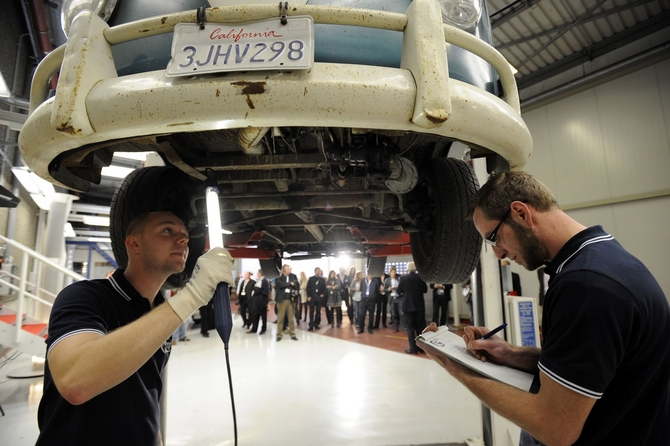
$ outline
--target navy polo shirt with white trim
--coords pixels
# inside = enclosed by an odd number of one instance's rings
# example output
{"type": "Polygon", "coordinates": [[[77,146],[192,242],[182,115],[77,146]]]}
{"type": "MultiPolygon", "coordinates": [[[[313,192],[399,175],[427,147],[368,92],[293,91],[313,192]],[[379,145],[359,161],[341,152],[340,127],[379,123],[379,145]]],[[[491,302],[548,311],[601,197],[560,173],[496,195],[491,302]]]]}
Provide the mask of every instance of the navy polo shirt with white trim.
{"type": "MultiPolygon", "coordinates": [[[[38,411],[38,424],[41,432],[36,445],[117,445],[121,444],[138,445],[156,445],[160,425],[159,402],[163,386],[161,375],[169,357],[171,346],[170,339],[136,372],[122,383],[78,406],[72,405],[61,396],[54,383],[49,369],[48,354],[55,345],[69,336],[87,331],[105,335],[136,320],[151,310],[149,300],[142,297],[124,277],[124,270],[118,268],[109,279],[77,282],[62,290],[56,299],[51,313],[47,341],[47,359],[45,367],[43,396],[38,411]]],[[[160,292],[154,300],[155,307],[165,301],[160,292]]]]}
{"type": "Polygon", "coordinates": [[[560,251],[545,270],[551,277],[543,311],[543,340],[539,368],[558,383],[576,392],[597,400],[575,445],[667,445],[670,438],[670,306],[661,288],[646,267],[600,227],[596,226],[587,229],[574,236],[560,251]]]}

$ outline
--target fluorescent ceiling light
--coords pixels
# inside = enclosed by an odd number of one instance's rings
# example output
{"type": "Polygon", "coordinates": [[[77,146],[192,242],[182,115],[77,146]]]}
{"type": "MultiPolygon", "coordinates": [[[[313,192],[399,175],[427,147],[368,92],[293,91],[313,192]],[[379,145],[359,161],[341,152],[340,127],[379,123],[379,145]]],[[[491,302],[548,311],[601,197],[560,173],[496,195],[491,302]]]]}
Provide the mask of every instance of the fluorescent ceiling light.
{"type": "Polygon", "coordinates": [[[115,152],[114,157],[120,158],[140,161],[145,162],[148,155],[157,153],[152,151],[153,152],[115,152]]]}
{"type": "Polygon", "coordinates": [[[12,167],[11,170],[23,187],[30,195],[33,200],[40,209],[48,211],[50,209],[52,198],[55,194],[55,190],[52,184],[36,175],[36,174],[26,167],[12,167]]]}
{"type": "Polygon", "coordinates": [[[36,175],[36,174],[25,167],[12,167],[11,170],[28,193],[33,194],[41,194],[49,196],[56,192],[52,184],[36,175]]]}
{"type": "Polygon", "coordinates": [[[102,214],[109,215],[109,210],[110,212],[109,206],[100,206],[96,204],[76,203],[72,203],[72,212],[87,212],[91,214],[102,214]]]}
{"type": "Polygon", "coordinates": [[[97,216],[83,215],[82,218],[83,223],[87,225],[96,226],[110,226],[110,217],[97,216]]]}
{"type": "Polygon", "coordinates": [[[75,237],[76,237],[76,234],[71,223],[70,224],[69,222],[65,224],[64,233],[64,237],[68,238],[75,237]]]}
{"type": "Polygon", "coordinates": [[[209,239],[210,247],[212,248],[223,247],[220,213],[218,190],[216,187],[207,187],[206,192],[206,203],[209,239]]]}
{"type": "Polygon", "coordinates": [[[4,79],[4,77],[0,72],[0,97],[9,97],[12,95],[11,94],[4,79]]]}
{"type": "Polygon", "coordinates": [[[102,176],[117,178],[124,178],[136,169],[112,165],[110,166],[102,168],[101,173],[102,176]]]}
{"type": "Polygon", "coordinates": [[[91,237],[87,239],[87,241],[97,243],[111,243],[111,238],[110,238],[91,237]]]}

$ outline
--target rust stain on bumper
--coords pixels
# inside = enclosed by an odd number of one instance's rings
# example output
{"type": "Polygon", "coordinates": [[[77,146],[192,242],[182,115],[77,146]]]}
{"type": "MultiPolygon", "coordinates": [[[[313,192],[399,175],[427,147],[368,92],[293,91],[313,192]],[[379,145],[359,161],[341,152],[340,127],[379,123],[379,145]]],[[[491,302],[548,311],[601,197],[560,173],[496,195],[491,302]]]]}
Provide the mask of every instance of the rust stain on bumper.
{"type": "Polygon", "coordinates": [[[426,114],[426,118],[430,121],[437,124],[444,123],[447,119],[448,118],[437,117],[426,114]]]}
{"type": "Polygon", "coordinates": [[[242,92],[244,94],[250,95],[253,94],[261,94],[265,92],[266,82],[249,82],[239,81],[241,82],[236,82],[230,83],[235,86],[239,86],[243,87],[242,92]]]}
{"type": "Polygon", "coordinates": [[[75,129],[71,124],[67,123],[61,125],[56,128],[57,131],[73,135],[81,134],[82,133],[82,129],[75,129]]]}

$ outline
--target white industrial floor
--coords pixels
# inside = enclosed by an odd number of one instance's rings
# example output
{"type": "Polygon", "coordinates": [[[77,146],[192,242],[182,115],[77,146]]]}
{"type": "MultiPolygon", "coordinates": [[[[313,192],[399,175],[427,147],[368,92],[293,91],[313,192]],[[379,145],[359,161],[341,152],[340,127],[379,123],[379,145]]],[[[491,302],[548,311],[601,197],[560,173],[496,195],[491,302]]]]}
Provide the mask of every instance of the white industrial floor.
{"type": "MultiPolygon", "coordinates": [[[[298,343],[285,336],[280,343],[275,342],[276,324],[269,324],[272,331],[262,336],[246,334],[237,318],[230,343],[230,357],[238,424],[238,441],[240,445],[378,445],[383,446],[464,443],[467,438],[482,436],[480,403],[442,369],[423,355],[407,355],[297,329],[298,343]]],[[[234,445],[234,438],[231,407],[223,344],[213,330],[207,339],[192,329],[187,333],[191,341],[174,346],[168,369],[167,403],[167,445],[234,445]]],[[[6,375],[29,364],[31,360],[22,355],[0,368],[0,403],[6,415],[0,418],[0,445],[33,445],[38,435],[36,414],[41,394],[42,378],[9,379],[6,375]]]]}

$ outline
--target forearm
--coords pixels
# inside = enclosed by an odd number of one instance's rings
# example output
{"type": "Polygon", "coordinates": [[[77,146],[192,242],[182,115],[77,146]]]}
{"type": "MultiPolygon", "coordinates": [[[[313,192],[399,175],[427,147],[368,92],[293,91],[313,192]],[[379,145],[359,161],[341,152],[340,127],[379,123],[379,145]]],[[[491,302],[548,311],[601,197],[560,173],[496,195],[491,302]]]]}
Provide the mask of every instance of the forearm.
{"type": "Polygon", "coordinates": [[[163,344],[182,322],[170,305],[162,304],[141,318],[104,336],[85,334],[73,336],[62,341],[54,347],[49,356],[50,368],[57,387],[62,395],[73,404],[81,404],[119,384],[136,372],[163,344]]]}
{"type": "Polygon", "coordinates": [[[540,434],[536,429],[536,425],[547,422],[544,414],[538,412],[534,406],[533,395],[502,383],[489,379],[468,369],[453,375],[485,405],[495,412],[519,426],[536,437],[540,434]]]}
{"type": "Polygon", "coordinates": [[[506,358],[506,365],[513,368],[535,374],[538,369],[537,363],[539,362],[541,349],[533,347],[519,347],[513,346],[506,358]]]}
{"type": "Polygon", "coordinates": [[[533,347],[520,347],[511,345],[496,335],[486,340],[480,339],[489,331],[480,327],[465,327],[463,338],[466,346],[473,352],[477,358],[484,359],[534,374],[538,370],[537,365],[540,358],[540,349],[533,347]]]}
{"type": "MultiPolygon", "coordinates": [[[[547,446],[558,446],[571,445],[579,438],[583,425],[592,405],[588,405],[588,411],[580,404],[570,404],[558,397],[541,392],[537,394],[532,394],[493,380],[484,377],[470,370],[462,368],[458,373],[451,373],[489,408],[519,426],[547,446]]],[[[544,384],[558,385],[553,383],[547,383],[545,379],[540,381],[544,384]]]]}

